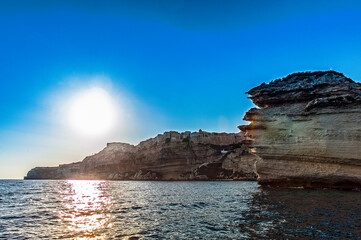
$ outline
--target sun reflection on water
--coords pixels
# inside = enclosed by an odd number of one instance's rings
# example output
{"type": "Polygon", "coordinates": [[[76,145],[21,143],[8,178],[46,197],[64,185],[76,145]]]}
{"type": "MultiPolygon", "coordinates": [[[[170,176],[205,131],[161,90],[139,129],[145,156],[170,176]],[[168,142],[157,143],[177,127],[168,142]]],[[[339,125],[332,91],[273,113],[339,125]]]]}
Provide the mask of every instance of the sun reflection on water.
{"type": "Polygon", "coordinates": [[[106,183],[105,181],[94,181],[72,180],[68,180],[63,189],[61,195],[63,198],[61,200],[63,204],[63,210],[59,212],[59,222],[66,223],[68,231],[73,235],[79,237],[83,237],[77,239],[86,239],[90,238],[95,239],[104,239],[105,230],[111,228],[111,221],[112,217],[111,213],[112,199],[103,190],[106,183]]]}

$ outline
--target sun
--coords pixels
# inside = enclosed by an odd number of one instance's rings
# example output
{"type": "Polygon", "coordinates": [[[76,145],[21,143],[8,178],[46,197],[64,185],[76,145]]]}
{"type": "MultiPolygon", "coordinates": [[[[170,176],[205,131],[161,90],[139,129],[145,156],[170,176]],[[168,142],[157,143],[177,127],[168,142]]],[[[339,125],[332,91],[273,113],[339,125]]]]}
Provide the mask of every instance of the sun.
{"type": "Polygon", "coordinates": [[[82,91],[81,91],[74,95],[69,104],[68,119],[69,124],[73,130],[82,135],[87,136],[101,136],[106,134],[114,128],[116,123],[117,111],[114,100],[110,94],[105,90],[99,87],[95,87],[82,91]]]}

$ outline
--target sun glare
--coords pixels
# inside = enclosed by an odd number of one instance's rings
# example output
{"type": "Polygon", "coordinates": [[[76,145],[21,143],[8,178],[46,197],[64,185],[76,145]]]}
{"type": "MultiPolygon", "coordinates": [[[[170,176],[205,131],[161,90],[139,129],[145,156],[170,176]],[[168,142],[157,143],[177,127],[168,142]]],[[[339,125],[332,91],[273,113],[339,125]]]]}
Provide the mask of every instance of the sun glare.
{"type": "Polygon", "coordinates": [[[115,127],[117,112],[114,101],[109,93],[103,89],[98,87],[96,87],[80,92],[72,99],[70,103],[68,115],[68,119],[69,123],[73,130],[83,135],[88,136],[100,136],[105,134],[115,127]]]}

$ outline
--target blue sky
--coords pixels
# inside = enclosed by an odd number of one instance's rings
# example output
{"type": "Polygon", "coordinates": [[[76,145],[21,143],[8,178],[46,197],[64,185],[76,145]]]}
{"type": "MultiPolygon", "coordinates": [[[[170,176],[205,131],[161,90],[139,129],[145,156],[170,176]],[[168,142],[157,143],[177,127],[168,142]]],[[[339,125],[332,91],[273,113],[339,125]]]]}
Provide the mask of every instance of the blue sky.
{"type": "Polygon", "coordinates": [[[116,141],[135,143],[167,130],[199,130],[236,132],[244,114],[252,105],[244,93],[251,88],[260,84],[296,71],[333,69],[344,73],[356,81],[361,80],[361,2],[356,1],[172,1],[12,1],[2,0],[0,4],[0,113],[0,178],[22,178],[29,168],[37,166],[50,166],[82,160],[85,156],[101,150],[107,142],[116,141]],[[96,138],[75,137],[62,122],[62,103],[78,92],[95,86],[104,88],[116,99],[123,115],[118,127],[109,135],[96,138]]]}

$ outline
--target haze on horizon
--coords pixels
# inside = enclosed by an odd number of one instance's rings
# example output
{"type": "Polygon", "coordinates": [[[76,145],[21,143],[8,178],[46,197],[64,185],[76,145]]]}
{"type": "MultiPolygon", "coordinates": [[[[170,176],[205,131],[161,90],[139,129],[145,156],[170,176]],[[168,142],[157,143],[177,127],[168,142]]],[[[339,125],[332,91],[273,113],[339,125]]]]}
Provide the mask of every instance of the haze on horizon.
{"type": "Polygon", "coordinates": [[[233,1],[212,0],[208,1],[168,1],[164,0],[112,1],[47,1],[43,0],[25,1],[14,1],[6,0],[0,2],[0,31],[2,40],[0,46],[0,77],[2,86],[0,92],[0,178],[21,178],[34,166],[51,166],[78,161],[104,148],[107,142],[118,141],[136,144],[140,141],[168,130],[186,131],[191,130],[238,132],[237,125],[242,123],[243,113],[253,105],[244,93],[251,88],[293,72],[313,70],[337,70],[358,82],[361,78],[359,64],[361,56],[361,1],[233,1]]]}

